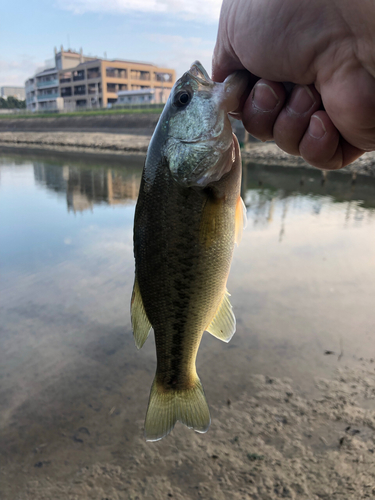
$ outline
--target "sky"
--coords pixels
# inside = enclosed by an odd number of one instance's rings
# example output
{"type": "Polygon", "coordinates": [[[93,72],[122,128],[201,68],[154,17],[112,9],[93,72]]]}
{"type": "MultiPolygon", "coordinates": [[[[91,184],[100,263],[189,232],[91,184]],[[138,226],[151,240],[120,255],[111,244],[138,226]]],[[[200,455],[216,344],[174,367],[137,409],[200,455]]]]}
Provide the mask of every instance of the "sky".
{"type": "Polygon", "coordinates": [[[45,66],[53,67],[54,47],[75,50],[82,48],[84,54],[103,58],[106,53],[108,59],[120,59],[148,62],[177,70],[177,77],[186,71],[195,60],[200,60],[210,74],[211,68],[211,60],[216,37],[221,0],[32,0],[3,0],[0,10],[0,86],[11,85],[23,86],[26,79],[45,66]]]}

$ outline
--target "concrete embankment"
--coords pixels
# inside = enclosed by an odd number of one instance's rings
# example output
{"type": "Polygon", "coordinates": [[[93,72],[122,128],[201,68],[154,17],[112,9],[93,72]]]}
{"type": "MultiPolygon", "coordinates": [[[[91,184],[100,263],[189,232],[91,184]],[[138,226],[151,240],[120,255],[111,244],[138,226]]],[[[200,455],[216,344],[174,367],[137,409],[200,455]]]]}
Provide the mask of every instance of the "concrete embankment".
{"type": "Polygon", "coordinates": [[[159,118],[160,113],[130,113],[126,114],[91,115],[67,116],[63,116],[55,115],[47,117],[9,118],[0,118],[0,132],[56,132],[60,131],[81,132],[99,132],[116,133],[137,134],[151,135],[159,118]]]}
{"type": "Polygon", "coordinates": [[[62,152],[108,154],[117,155],[132,153],[140,153],[145,154],[151,137],[151,133],[146,134],[88,132],[75,131],[33,132],[27,131],[21,132],[0,132],[0,149],[33,150],[45,150],[62,152]]]}
{"type": "MultiPolygon", "coordinates": [[[[298,167],[315,168],[310,165],[300,157],[290,155],[281,150],[275,143],[262,143],[260,144],[253,144],[252,147],[246,147],[242,154],[243,159],[260,165],[274,165],[290,167],[298,167]]],[[[375,150],[364,154],[351,164],[338,171],[345,173],[350,172],[354,176],[358,174],[370,176],[375,176],[375,150]]]]}
{"type": "MultiPolygon", "coordinates": [[[[132,113],[130,114],[86,115],[74,116],[56,116],[40,118],[26,118],[0,119],[0,150],[24,151],[47,151],[111,155],[120,155],[133,153],[145,155],[151,136],[161,113],[132,113]]],[[[248,141],[242,152],[244,160],[266,165],[294,166],[312,168],[302,158],[289,155],[278,148],[274,143],[261,143],[249,137],[248,141]]],[[[375,152],[368,152],[343,170],[358,174],[375,176],[375,152]]],[[[242,124],[236,120],[232,120],[232,125],[241,142],[244,138],[244,130],[242,124]]]]}
{"type": "Polygon", "coordinates": [[[60,152],[108,154],[146,153],[151,136],[161,113],[133,113],[127,114],[66,116],[35,117],[7,119],[0,119],[0,148],[8,150],[50,150],[60,152]]]}

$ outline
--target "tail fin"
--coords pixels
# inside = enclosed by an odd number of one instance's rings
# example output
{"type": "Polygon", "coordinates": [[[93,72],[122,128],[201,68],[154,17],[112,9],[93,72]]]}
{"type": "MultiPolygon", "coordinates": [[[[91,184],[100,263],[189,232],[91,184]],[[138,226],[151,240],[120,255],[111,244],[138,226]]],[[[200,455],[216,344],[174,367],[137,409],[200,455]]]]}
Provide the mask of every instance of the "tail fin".
{"type": "Polygon", "coordinates": [[[147,441],[156,441],[161,439],[170,433],[174,427],[175,423],[179,421],[189,427],[200,433],[206,433],[211,423],[209,410],[202,385],[197,376],[193,387],[185,390],[170,390],[166,391],[157,385],[156,378],[152,385],[145,423],[145,436],[147,441]]]}

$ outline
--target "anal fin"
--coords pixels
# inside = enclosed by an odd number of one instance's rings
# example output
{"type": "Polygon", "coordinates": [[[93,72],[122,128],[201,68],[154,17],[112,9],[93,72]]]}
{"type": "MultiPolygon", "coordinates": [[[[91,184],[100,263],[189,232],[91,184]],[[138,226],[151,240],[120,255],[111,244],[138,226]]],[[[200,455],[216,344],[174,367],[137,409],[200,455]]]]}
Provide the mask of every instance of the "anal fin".
{"type": "Polygon", "coordinates": [[[236,328],[236,322],[234,314],[228,297],[230,295],[226,289],[222,301],[210,325],[206,330],[207,331],[219,339],[225,342],[229,342],[233,336],[235,332],[236,328]]]}
{"type": "Polygon", "coordinates": [[[152,327],[144,308],[143,302],[139,288],[137,277],[135,277],[134,285],[133,290],[131,302],[131,319],[133,331],[136,346],[139,350],[142,347],[146,340],[152,327]]]}

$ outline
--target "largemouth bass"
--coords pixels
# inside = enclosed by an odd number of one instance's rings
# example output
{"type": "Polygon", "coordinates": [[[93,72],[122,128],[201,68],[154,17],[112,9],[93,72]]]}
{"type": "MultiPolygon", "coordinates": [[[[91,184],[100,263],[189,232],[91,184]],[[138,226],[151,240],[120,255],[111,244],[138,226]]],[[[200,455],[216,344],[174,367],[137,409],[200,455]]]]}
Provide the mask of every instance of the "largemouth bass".
{"type": "Polygon", "coordinates": [[[150,329],[154,329],[157,357],[157,370],[151,390],[145,425],[145,436],[148,441],[156,441],[169,434],[178,420],[198,432],[205,433],[210,425],[210,413],[201,383],[196,371],[196,357],[203,333],[207,331],[227,343],[235,333],[235,320],[226,287],[235,241],[239,241],[245,219],[244,205],[240,196],[241,164],[239,145],[232,131],[227,113],[236,109],[247,85],[247,77],[242,73],[233,74],[222,83],[213,83],[200,63],[196,62],[175,84],[157,125],[149,146],[141,183],[134,224],[135,280],[131,304],[132,324],[136,346],[140,349],[148,337],[150,329]]]}

